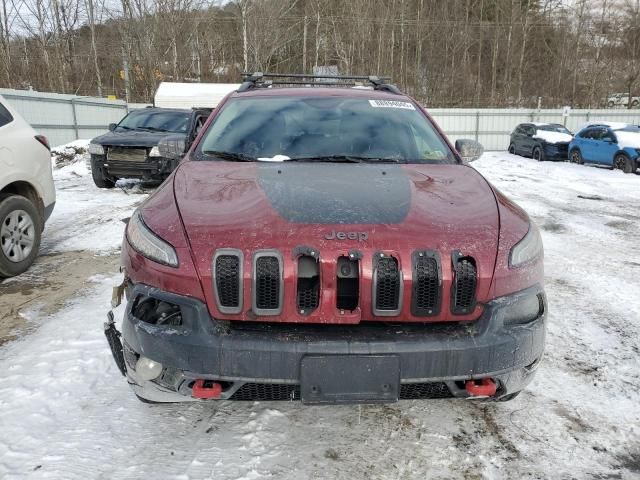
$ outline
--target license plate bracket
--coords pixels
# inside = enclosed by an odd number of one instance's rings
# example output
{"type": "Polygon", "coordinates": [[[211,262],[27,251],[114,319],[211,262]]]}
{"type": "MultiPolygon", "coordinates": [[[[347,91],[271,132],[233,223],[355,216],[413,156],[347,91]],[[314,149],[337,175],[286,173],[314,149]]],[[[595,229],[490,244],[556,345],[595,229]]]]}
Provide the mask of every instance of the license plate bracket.
{"type": "Polygon", "coordinates": [[[308,404],[343,404],[366,403],[390,403],[398,401],[400,386],[400,361],[398,356],[392,355],[312,355],[303,357],[300,367],[301,397],[302,402],[308,404]]]}

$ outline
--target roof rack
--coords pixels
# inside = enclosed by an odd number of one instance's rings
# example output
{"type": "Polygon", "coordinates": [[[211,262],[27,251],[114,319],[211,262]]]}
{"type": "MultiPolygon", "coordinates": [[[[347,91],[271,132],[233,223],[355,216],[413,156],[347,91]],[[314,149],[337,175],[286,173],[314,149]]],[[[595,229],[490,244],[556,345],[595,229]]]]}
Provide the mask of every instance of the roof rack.
{"type": "Polygon", "coordinates": [[[237,91],[242,92],[258,88],[266,88],[276,85],[302,85],[323,87],[330,86],[343,86],[347,87],[372,85],[374,90],[384,91],[396,94],[402,94],[400,90],[394,85],[386,82],[392,78],[388,77],[366,76],[325,75],[289,74],[265,73],[261,72],[245,73],[243,82],[237,91]]]}

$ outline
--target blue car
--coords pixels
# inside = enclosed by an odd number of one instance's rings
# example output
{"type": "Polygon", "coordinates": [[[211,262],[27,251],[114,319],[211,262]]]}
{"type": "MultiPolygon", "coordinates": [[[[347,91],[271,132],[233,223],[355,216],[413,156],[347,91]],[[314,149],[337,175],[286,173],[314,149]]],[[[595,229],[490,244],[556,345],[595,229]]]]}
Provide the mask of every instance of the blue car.
{"type": "Polygon", "coordinates": [[[569,158],[571,162],[581,164],[592,164],[608,166],[614,169],[619,169],[626,173],[635,173],[640,163],[640,128],[632,125],[618,125],[597,124],[587,126],[577,133],[569,145],[569,158]]]}

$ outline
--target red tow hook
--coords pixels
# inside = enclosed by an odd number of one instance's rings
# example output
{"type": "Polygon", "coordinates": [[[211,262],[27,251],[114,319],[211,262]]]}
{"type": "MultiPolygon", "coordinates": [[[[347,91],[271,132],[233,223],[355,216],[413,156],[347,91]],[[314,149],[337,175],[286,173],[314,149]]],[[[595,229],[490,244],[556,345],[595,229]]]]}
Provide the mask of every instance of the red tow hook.
{"type": "Polygon", "coordinates": [[[490,397],[495,395],[497,388],[497,386],[494,380],[490,378],[485,378],[480,380],[467,380],[465,383],[465,388],[468,393],[472,396],[488,396],[490,397]]]}
{"type": "Polygon", "coordinates": [[[199,379],[195,381],[195,382],[192,388],[192,397],[200,399],[219,399],[222,392],[222,388],[221,384],[211,380],[199,379]]]}

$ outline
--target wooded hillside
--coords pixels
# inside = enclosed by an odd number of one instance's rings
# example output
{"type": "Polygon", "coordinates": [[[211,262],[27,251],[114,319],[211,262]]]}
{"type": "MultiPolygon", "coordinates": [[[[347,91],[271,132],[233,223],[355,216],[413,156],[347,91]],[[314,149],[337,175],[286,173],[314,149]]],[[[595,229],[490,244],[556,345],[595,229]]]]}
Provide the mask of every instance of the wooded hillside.
{"type": "Polygon", "coordinates": [[[540,96],[543,106],[601,106],[612,92],[640,93],[640,0],[259,0],[239,0],[213,3],[200,0],[0,0],[0,86],[89,95],[126,97],[128,88],[131,101],[150,101],[159,80],[238,82],[242,71],[311,72],[315,65],[336,65],[341,73],[390,75],[399,86],[430,106],[536,106],[540,96]]]}

